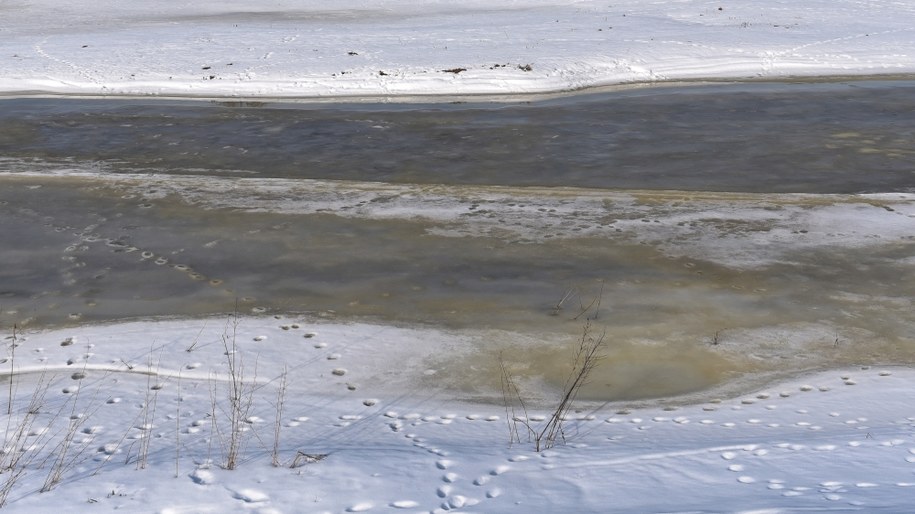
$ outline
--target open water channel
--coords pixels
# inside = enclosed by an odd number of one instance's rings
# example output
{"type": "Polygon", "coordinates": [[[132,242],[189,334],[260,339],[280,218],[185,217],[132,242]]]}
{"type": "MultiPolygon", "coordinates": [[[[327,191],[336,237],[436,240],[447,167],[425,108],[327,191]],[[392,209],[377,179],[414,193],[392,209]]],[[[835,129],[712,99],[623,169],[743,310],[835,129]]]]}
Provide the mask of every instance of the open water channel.
{"type": "Polygon", "coordinates": [[[908,81],[717,85],[620,91],[525,103],[395,104],[304,104],[143,100],[25,98],[0,100],[0,323],[7,332],[14,323],[29,329],[153,316],[199,316],[240,310],[264,315],[299,313],[340,320],[360,319],[485,333],[489,342],[455,365],[469,381],[499,375],[490,368],[501,350],[527,373],[561,383],[569,352],[588,316],[607,341],[606,357],[585,394],[600,399],[633,399],[693,393],[745,376],[763,377],[839,365],[915,362],[915,83],[908,81]]]}

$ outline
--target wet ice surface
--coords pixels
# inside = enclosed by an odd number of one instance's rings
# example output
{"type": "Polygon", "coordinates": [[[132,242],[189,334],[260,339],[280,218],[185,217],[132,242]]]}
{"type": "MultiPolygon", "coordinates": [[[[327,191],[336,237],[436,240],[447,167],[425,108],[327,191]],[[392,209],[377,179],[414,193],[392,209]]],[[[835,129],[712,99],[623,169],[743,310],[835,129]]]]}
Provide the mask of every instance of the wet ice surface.
{"type": "MultiPolygon", "coordinates": [[[[498,185],[473,184],[493,179],[484,167],[472,181],[430,165],[430,173],[454,177],[452,183],[377,183],[372,175],[348,181],[293,177],[268,165],[238,175],[208,161],[210,154],[230,154],[235,150],[204,145],[191,161],[154,168],[150,162],[116,162],[83,155],[63,160],[64,154],[8,157],[0,161],[0,231],[12,243],[0,256],[0,321],[35,327],[149,316],[191,316],[238,310],[255,314],[302,312],[345,320],[365,318],[393,324],[422,324],[474,333],[476,342],[458,356],[431,366],[441,371],[428,379],[481,399],[497,388],[497,353],[523,363],[528,388],[561,383],[569,348],[581,334],[581,310],[600,297],[598,323],[607,329],[607,358],[582,396],[597,399],[633,399],[694,393],[755,371],[757,377],[844,364],[915,362],[912,327],[915,292],[915,196],[909,191],[911,174],[885,168],[837,174],[824,188],[858,191],[857,179],[882,174],[902,184],[867,194],[780,193],[771,191],[753,174],[740,175],[745,193],[703,192],[709,176],[695,181],[697,191],[628,190],[599,188],[534,187],[508,173],[497,176],[498,185]]],[[[878,123],[866,129],[849,122],[827,132],[848,152],[904,164],[912,161],[896,142],[880,148],[871,132],[892,130],[878,123]]],[[[352,140],[329,138],[344,161],[327,166],[344,168],[352,140]]],[[[266,116],[261,110],[228,110],[244,117],[266,116]]],[[[458,166],[470,169],[474,156],[460,153],[458,166]]],[[[392,155],[394,170],[415,154],[392,155]]],[[[809,159],[832,155],[833,148],[823,147],[809,159]]],[[[506,144],[502,164],[511,162],[512,146],[506,144]]],[[[351,116],[379,116],[353,107],[351,116]]]]}
{"type": "Polygon", "coordinates": [[[525,359],[530,374],[561,383],[568,349],[581,330],[580,311],[603,291],[598,323],[608,328],[608,361],[600,367],[585,394],[591,397],[633,398],[665,396],[699,391],[747,371],[781,372],[835,364],[914,361],[911,328],[915,243],[909,229],[915,218],[915,198],[902,194],[869,196],[699,195],[691,202],[671,193],[596,193],[521,189],[502,192],[503,200],[482,202],[490,188],[437,188],[438,198],[405,188],[402,196],[379,195],[372,184],[319,184],[270,190],[274,182],[236,184],[236,179],[137,177],[49,177],[17,175],[3,177],[3,228],[18,248],[4,254],[3,321],[41,325],[158,315],[195,315],[234,310],[265,314],[293,311],[341,319],[364,316],[396,323],[421,323],[462,330],[490,330],[467,357],[440,364],[454,389],[497,387],[493,365],[502,349],[525,359]],[[333,188],[344,188],[337,199],[353,194],[387,199],[366,212],[319,200],[333,188]],[[604,208],[605,224],[584,230],[577,215],[596,196],[604,208]],[[412,203],[418,195],[447,207],[425,217],[412,203]],[[770,212],[747,229],[746,212],[770,212]],[[512,220],[519,201],[525,202],[524,224],[512,220]],[[242,192],[235,208],[227,188],[242,192]],[[697,221],[682,224],[687,214],[697,221]],[[570,292],[561,309],[554,308],[570,292]]]}

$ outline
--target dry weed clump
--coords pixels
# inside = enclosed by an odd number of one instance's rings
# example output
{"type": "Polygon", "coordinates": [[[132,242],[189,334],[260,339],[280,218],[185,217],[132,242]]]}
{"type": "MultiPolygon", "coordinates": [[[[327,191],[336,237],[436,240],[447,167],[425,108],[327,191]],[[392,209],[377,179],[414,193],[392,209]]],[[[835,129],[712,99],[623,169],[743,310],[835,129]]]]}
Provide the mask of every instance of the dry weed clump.
{"type": "Polygon", "coordinates": [[[565,433],[563,427],[583,386],[587,383],[588,377],[602,359],[601,349],[604,345],[605,330],[598,335],[593,334],[591,319],[586,319],[582,333],[573,352],[572,367],[563,387],[562,396],[542,425],[535,427],[528,415],[525,403],[514,378],[500,355],[500,365],[503,402],[505,406],[509,429],[510,443],[521,442],[521,431],[525,432],[535,446],[535,451],[539,452],[553,447],[560,441],[565,442],[565,433]],[[520,415],[516,413],[516,404],[521,411],[520,415]]]}

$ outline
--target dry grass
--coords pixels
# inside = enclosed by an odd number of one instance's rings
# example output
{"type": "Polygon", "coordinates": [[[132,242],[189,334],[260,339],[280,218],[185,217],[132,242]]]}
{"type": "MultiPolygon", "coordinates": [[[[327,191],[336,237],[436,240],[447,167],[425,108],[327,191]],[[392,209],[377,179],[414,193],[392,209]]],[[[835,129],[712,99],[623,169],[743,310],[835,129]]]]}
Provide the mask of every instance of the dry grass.
{"type": "Polygon", "coordinates": [[[592,324],[590,319],[586,319],[581,336],[578,341],[574,351],[570,372],[563,386],[562,396],[542,426],[533,426],[522,396],[513,376],[503,361],[501,354],[499,360],[503,397],[509,428],[510,443],[521,442],[521,427],[528,438],[535,446],[535,451],[539,452],[553,447],[560,442],[565,442],[564,424],[582,388],[587,382],[589,376],[602,359],[601,349],[604,345],[605,331],[596,336],[592,333],[592,324]],[[519,416],[518,409],[522,412],[519,416]]]}
{"type": "Polygon", "coordinates": [[[587,382],[588,376],[598,364],[602,358],[600,351],[604,341],[605,331],[596,338],[591,332],[591,321],[587,320],[585,324],[582,335],[574,354],[571,371],[565,383],[562,398],[552,412],[545,425],[534,437],[535,448],[538,452],[552,447],[560,440],[565,441],[563,425],[581,389],[587,382]]]}
{"type": "MultiPolygon", "coordinates": [[[[30,435],[35,434],[44,438],[47,430],[39,425],[39,417],[45,406],[45,400],[50,384],[48,377],[42,374],[37,383],[26,407],[20,411],[14,408],[14,403],[11,397],[9,409],[12,414],[8,416],[6,430],[3,440],[3,446],[0,450],[0,473],[4,477],[0,483],[0,507],[5,505],[12,490],[29,469],[31,464],[39,457],[39,450],[43,446],[41,441],[31,441],[27,444],[26,440],[30,435]]],[[[16,376],[10,375],[10,382],[14,381],[16,376]]]]}
{"type": "Polygon", "coordinates": [[[278,468],[281,464],[279,456],[280,448],[280,441],[286,394],[288,382],[288,371],[285,366],[277,389],[276,403],[274,404],[275,410],[273,442],[271,457],[272,465],[278,468]]]}
{"type": "Polygon", "coordinates": [[[246,434],[250,429],[248,421],[253,403],[256,380],[256,361],[254,378],[250,380],[246,377],[244,358],[240,355],[237,340],[238,313],[231,315],[222,339],[228,372],[228,376],[225,382],[225,400],[219,400],[215,384],[212,393],[212,410],[213,428],[222,446],[223,454],[223,468],[230,470],[236,469],[240,454],[246,441],[246,434]],[[222,426],[221,420],[225,422],[226,427],[222,426]]]}

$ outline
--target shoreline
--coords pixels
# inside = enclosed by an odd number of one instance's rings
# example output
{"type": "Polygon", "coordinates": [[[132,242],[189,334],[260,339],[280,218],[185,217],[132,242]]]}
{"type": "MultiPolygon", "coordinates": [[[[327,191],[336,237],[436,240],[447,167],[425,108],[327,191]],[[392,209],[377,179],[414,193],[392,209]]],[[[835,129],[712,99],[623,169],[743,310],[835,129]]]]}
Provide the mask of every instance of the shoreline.
{"type": "MultiPolygon", "coordinates": [[[[375,377],[374,394],[384,397],[410,398],[420,391],[433,391],[438,399],[460,405],[477,405],[492,409],[504,407],[497,388],[487,387],[478,372],[468,378],[476,384],[472,391],[456,382],[456,369],[473,362],[475,355],[483,368],[490,352],[480,346],[483,340],[516,335],[517,341],[502,340],[493,344],[517,351],[530,344],[531,334],[492,329],[473,330],[449,328],[432,324],[386,321],[368,318],[325,319],[320,313],[277,312],[269,314],[238,314],[236,327],[230,336],[239,340],[239,352],[256,357],[266,369],[276,367],[272,360],[277,351],[272,349],[254,350],[260,341],[285,348],[295,343],[294,336],[303,331],[308,341],[321,341],[313,347],[323,352],[327,346],[345,351],[328,355],[335,363],[342,353],[351,368],[359,369],[363,381],[370,375],[375,377]],[[394,380],[392,365],[400,368],[394,380]]],[[[79,369],[129,376],[149,374],[144,369],[135,370],[122,355],[137,355],[148,351],[161,354],[166,348],[187,346],[189,341],[205,340],[200,349],[211,346],[230,325],[233,313],[213,313],[200,316],[142,316],[96,322],[75,322],[71,325],[41,326],[19,331],[16,338],[27,348],[36,340],[40,346],[33,350],[45,355],[59,341],[87,344],[90,352],[79,369]],[[156,334],[148,345],[131,340],[140,334],[156,334]],[[122,348],[103,347],[108,341],[125,343],[122,348]],[[90,365],[89,355],[97,362],[90,365]],[[107,364],[98,361],[107,358],[107,364]]],[[[843,374],[892,370],[915,370],[911,363],[873,361],[869,362],[826,362],[796,369],[746,369],[729,371],[721,382],[697,390],[659,396],[607,399],[579,398],[576,402],[578,412],[686,408],[732,401],[789,383],[802,382],[833,373],[843,374]]],[[[20,363],[29,357],[22,357],[0,369],[0,381],[10,376],[67,373],[72,364],[20,363]]],[[[553,386],[540,383],[543,377],[523,376],[524,381],[533,380],[525,391],[527,402],[533,410],[549,410],[555,399],[549,394],[553,386]]],[[[165,378],[206,379],[208,374],[176,366],[155,369],[153,375],[165,378]]],[[[307,359],[298,364],[292,359],[286,362],[295,368],[315,365],[315,360],[307,359]]],[[[176,363],[182,359],[183,352],[169,352],[176,363]]],[[[549,346],[564,344],[559,338],[549,346]]],[[[332,389],[314,394],[332,394],[332,389]]]]}
{"type": "Polygon", "coordinates": [[[282,105],[313,104],[317,105],[352,104],[461,104],[473,103],[496,104],[539,103],[549,101],[573,100],[581,96],[646,91],[689,89],[712,86],[738,87],[770,84],[778,86],[801,85],[836,85],[847,82],[861,83],[880,82],[915,82],[915,72],[910,73],[814,75],[802,75],[775,77],[716,77],[624,82],[599,85],[590,85],[577,88],[530,92],[486,93],[443,93],[413,94],[401,93],[366,95],[357,93],[301,96],[293,95],[179,95],[150,93],[146,94],[108,94],[46,91],[40,90],[10,91],[0,91],[0,101],[26,99],[71,99],[94,100],[212,103],[244,103],[282,105]]]}
{"type": "Polygon", "coordinates": [[[62,445],[76,460],[52,493],[38,494],[48,465],[29,467],[10,497],[8,511],[29,513],[71,507],[87,497],[95,510],[145,510],[166,513],[235,511],[253,504],[263,514],[298,512],[307,504],[315,513],[381,511],[386,507],[441,513],[482,505],[487,512],[551,512],[557,510],[670,512],[668,494],[690,499],[686,508],[698,512],[715,503],[737,513],[749,508],[784,513],[813,505],[819,510],[844,503],[886,510],[905,506],[911,486],[913,414],[911,384],[915,369],[898,366],[846,367],[809,371],[703,401],[578,403],[563,415],[562,437],[542,450],[522,428],[541,429],[554,410],[555,401],[527,402],[526,407],[457,396],[427,380],[412,381],[405,373],[426,375],[435,368],[413,366],[384,375],[376,367],[421,362],[402,343],[426,345],[423,333],[308,324],[301,320],[244,317],[236,329],[218,322],[152,334],[140,323],[118,332],[25,334],[14,364],[24,370],[43,358],[49,372],[14,376],[10,403],[18,409],[9,418],[15,428],[34,391],[45,392],[51,413],[29,427],[26,456],[53,457],[62,445]],[[238,465],[232,468],[220,438],[230,426],[223,393],[239,382],[252,400],[245,410],[238,465]],[[79,423],[72,443],[65,437],[75,415],[79,423]],[[231,374],[233,364],[248,363],[238,375],[231,374]],[[128,349],[113,348],[123,340],[128,349]]]}

